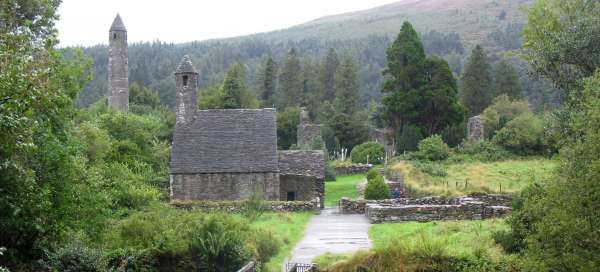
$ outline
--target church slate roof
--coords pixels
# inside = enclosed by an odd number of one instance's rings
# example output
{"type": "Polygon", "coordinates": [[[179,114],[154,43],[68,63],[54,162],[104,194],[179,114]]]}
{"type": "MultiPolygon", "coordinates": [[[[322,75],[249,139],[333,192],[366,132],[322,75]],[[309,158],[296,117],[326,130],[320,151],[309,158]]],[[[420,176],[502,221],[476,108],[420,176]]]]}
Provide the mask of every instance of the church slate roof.
{"type": "Polygon", "coordinates": [[[217,109],[213,110],[201,110],[196,113],[195,119],[186,125],[177,127],[174,134],[171,164],[171,173],[176,174],[227,173],[278,172],[278,164],[276,124],[276,114],[275,109],[217,109]]]}
{"type": "Polygon", "coordinates": [[[189,56],[190,55],[184,55],[181,61],[177,67],[175,73],[175,74],[190,73],[198,74],[197,70],[194,67],[189,56]]]}
{"type": "Polygon", "coordinates": [[[312,176],[320,179],[324,179],[325,172],[324,152],[321,150],[287,150],[278,152],[279,160],[279,165],[280,175],[312,176]]]}
{"type": "Polygon", "coordinates": [[[121,18],[119,14],[118,13],[114,20],[110,28],[110,31],[127,31],[121,18]]]}

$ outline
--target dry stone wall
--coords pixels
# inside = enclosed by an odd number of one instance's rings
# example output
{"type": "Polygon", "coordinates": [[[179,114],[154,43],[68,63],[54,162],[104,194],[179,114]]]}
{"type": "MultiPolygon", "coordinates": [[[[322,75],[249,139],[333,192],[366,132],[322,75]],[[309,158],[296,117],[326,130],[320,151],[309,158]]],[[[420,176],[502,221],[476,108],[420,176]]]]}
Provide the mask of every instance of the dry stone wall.
{"type": "Polygon", "coordinates": [[[349,175],[365,173],[372,168],[372,165],[362,164],[351,164],[353,165],[335,167],[336,174],[339,175],[349,175]]]}
{"type": "MultiPolygon", "coordinates": [[[[196,209],[208,212],[216,212],[239,213],[245,210],[245,201],[172,201],[171,204],[175,207],[188,210],[196,209]]],[[[266,211],[285,212],[320,212],[320,201],[316,199],[309,201],[264,201],[264,208],[266,211]]]]}

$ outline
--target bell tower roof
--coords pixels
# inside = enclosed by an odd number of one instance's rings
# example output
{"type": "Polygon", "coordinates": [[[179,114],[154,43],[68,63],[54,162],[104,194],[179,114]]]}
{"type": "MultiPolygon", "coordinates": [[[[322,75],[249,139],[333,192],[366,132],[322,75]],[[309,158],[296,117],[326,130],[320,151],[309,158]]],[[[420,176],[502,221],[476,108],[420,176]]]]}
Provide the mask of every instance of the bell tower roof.
{"type": "Polygon", "coordinates": [[[175,72],[175,74],[180,74],[189,73],[198,74],[198,73],[194,67],[189,56],[190,55],[184,55],[175,72]]]}
{"type": "Polygon", "coordinates": [[[119,14],[117,14],[110,28],[110,31],[127,31],[119,14]]]}

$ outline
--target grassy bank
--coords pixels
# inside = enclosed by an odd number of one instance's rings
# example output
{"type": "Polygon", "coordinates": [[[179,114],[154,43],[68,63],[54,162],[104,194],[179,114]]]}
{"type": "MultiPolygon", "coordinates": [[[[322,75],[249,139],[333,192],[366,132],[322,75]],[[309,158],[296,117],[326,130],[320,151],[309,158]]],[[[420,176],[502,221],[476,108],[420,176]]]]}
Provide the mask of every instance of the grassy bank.
{"type": "Polygon", "coordinates": [[[262,216],[251,224],[252,228],[258,229],[267,230],[273,233],[276,238],[283,242],[282,243],[278,253],[270,259],[268,263],[265,264],[265,271],[280,272],[284,261],[290,254],[295,245],[298,243],[303,236],[307,225],[313,213],[306,213],[267,213],[262,216]]]}
{"type": "Polygon", "coordinates": [[[414,196],[431,195],[446,195],[453,196],[464,195],[472,192],[505,193],[513,193],[518,192],[534,181],[547,179],[552,175],[553,171],[556,167],[556,162],[547,159],[539,158],[527,158],[529,159],[498,161],[500,162],[475,162],[447,163],[435,165],[443,170],[447,174],[444,176],[435,176],[422,172],[408,161],[401,161],[392,166],[393,170],[401,172],[410,191],[414,196]]]}
{"type": "Polygon", "coordinates": [[[325,183],[325,205],[328,207],[335,206],[339,201],[343,197],[348,197],[353,199],[359,197],[356,188],[357,184],[365,180],[366,175],[362,174],[358,174],[359,175],[338,176],[336,181],[328,182],[325,183]]]}

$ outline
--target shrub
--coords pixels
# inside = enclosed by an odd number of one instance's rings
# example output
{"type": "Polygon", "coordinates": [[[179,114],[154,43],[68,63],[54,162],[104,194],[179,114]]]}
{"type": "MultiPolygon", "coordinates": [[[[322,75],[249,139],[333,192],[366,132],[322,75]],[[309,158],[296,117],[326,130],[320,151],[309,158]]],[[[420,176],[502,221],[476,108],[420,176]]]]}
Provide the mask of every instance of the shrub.
{"type": "Polygon", "coordinates": [[[336,171],[334,167],[331,163],[326,163],[325,170],[325,181],[334,181],[337,179],[337,175],[336,171]]]}
{"type": "Polygon", "coordinates": [[[254,193],[250,196],[251,197],[243,202],[241,212],[243,216],[247,218],[251,221],[253,221],[259,218],[266,210],[265,202],[264,201],[260,195],[261,194],[254,193]]]}
{"type": "Polygon", "coordinates": [[[484,132],[486,133],[486,137],[493,137],[497,131],[503,128],[506,123],[514,119],[518,116],[525,113],[532,113],[528,102],[523,100],[512,100],[506,95],[501,95],[494,99],[493,104],[486,108],[482,114],[482,117],[484,125],[484,132]]]}
{"type": "Polygon", "coordinates": [[[498,131],[498,133],[493,137],[493,142],[505,148],[510,151],[520,154],[530,154],[539,153],[541,150],[541,143],[544,132],[544,129],[541,120],[531,113],[525,113],[508,122],[505,127],[498,131]]]}
{"type": "Polygon", "coordinates": [[[450,155],[450,149],[447,144],[443,142],[442,138],[438,135],[433,135],[419,142],[418,147],[418,152],[414,153],[415,158],[433,161],[439,161],[447,159],[450,155]]]}
{"type": "Polygon", "coordinates": [[[467,141],[463,143],[462,147],[457,150],[462,154],[472,155],[474,159],[480,161],[497,161],[506,159],[511,157],[510,153],[501,147],[493,143],[483,140],[485,141],[467,141]]]}
{"type": "Polygon", "coordinates": [[[250,236],[249,245],[254,256],[255,260],[261,263],[265,263],[273,256],[277,254],[280,248],[281,241],[274,236],[272,232],[268,231],[255,231],[250,236]]]}
{"type": "Polygon", "coordinates": [[[445,177],[449,174],[447,172],[442,165],[438,163],[430,162],[412,161],[413,166],[414,166],[422,172],[428,174],[432,176],[441,177],[445,177]]]}
{"type": "Polygon", "coordinates": [[[398,153],[401,154],[407,151],[416,151],[418,146],[419,141],[423,140],[423,135],[420,128],[416,126],[412,125],[405,125],[402,127],[402,131],[396,140],[398,153]]]}
{"type": "Polygon", "coordinates": [[[47,253],[47,265],[55,271],[68,272],[100,272],[106,270],[106,262],[101,252],[95,249],[89,248],[79,241],[75,241],[60,248],[55,252],[47,253]]]}
{"type": "Polygon", "coordinates": [[[377,177],[367,182],[367,186],[366,186],[364,194],[365,194],[364,198],[370,200],[374,200],[389,199],[391,196],[390,191],[388,186],[385,184],[383,176],[379,175],[377,177]]]}
{"type": "Polygon", "coordinates": [[[384,147],[380,144],[375,142],[367,142],[357,146],[353,148],[351,154],[352,162],[357,163],[363,163],[380,164],[384,161],[385,157],[385,151],[384,147]]]}
{"type": "Polygon", "coordinates": [[[380,173],[377,169],[373,168],[371,168],[367,173],[366,177],[368,182],[369,181],[370,181],[376,178],[376,177],[380,175],[380,173]]]}

